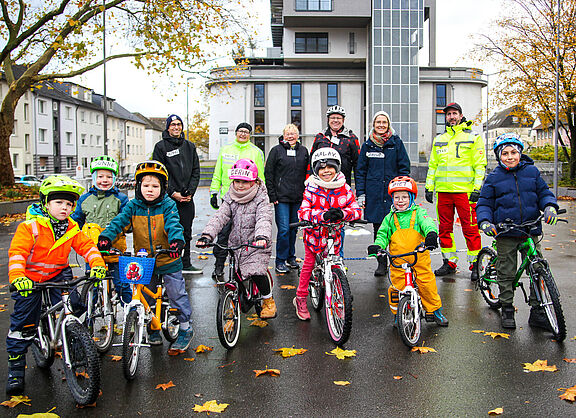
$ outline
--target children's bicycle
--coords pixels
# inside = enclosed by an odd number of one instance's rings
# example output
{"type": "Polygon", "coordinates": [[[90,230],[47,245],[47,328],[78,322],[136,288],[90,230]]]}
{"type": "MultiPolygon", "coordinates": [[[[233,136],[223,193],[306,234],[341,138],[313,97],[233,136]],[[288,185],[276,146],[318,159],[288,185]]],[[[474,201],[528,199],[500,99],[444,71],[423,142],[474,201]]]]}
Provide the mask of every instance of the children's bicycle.
{"type": "Polygon", "coordinates": [[[336,233],[341,229],[342,225],[367,224],[365,220],[356,220],[352,222],[327,223],[329,222],[315,223],[308,221],[302,221],[290,224],[290,228],[311,228],[324,227],[328,231],[326,252],[316,255],[315,267],[312,272],[308,288],[312,306],[318,313],[324,306],[327,325],[332,341],[339,346],[345,344],[349,338],[352,326],[352,296],[342,258],[335,253],[335,244],[336,233]]]}
{"type": "MultiPolygon", "coordinates": [[[[543,308],[548,319],[553,338],[559,343],[566,338],[566,329],[565,320],[560,301],[560,295],[548,263],[536,246],[537,242],[529,233],[543,219],[543,213],[537,219],[519,224],[515,224],[508,220],[497,225],[499,232],[496,236],[512,231],[520,232],[526,237],[525,241],[518,245],[518,249],[523,255],[522,262],[515,275],[514,288],[521,287],[525,302],[529,304],[529,299],[523,284],[520,280],[525,271],[528,276],[533,297],[538,301],[538,306],[543,308]]],[[[492,247],[485,247],[478,253],[477,266],[479,279],[476,283],[476,289],[480,291],[485,300],[491,308],[497,309],[501,307],[499,299],[499,289],[496,268],[497,259],[496,240],[492,240],[492,247]]],[[[567,213],[565,209],[560,209],[557,214],[567,213]]],[[[567,222],[564,218],[557,221],[567,222]]]]}
{"type": "MultiPolygon", "coordinates": [[[[34,283],[33,292],[41,292],[42,302],[40,319],[31,348],[32,353],[38,367],[42,369],[49,369],[55,361],[57,347],[61,347],[61,354],[66,382],[73,397],[78,404],[82,406],[92,404],[96,401],[100,391],[100,358],[93,340],[78,318],[73,314],[70,297],[70,293],[83,283],[94,284],[95,280],[88,277],[83,277],[67,281],[34,283]],[[61,300],[54,305],[50,296],[51,288],[61,290],[61,300]]],[[[11,284],[10,291],[17,291],[11,284]]]]}

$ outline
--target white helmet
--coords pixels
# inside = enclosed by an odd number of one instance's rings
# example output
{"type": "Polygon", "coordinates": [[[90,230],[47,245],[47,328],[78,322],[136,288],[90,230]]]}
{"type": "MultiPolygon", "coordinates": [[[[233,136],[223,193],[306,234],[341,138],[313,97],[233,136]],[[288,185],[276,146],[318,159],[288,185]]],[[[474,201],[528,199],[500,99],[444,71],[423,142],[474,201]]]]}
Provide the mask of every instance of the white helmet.
{"type": "Polygon", "coordinates": [[[333,105],[335,106],[332,106],[327,109],[326,116],[328,117],[333,114],[339,114],[343,117],[347,116],[346,115],[345,109],[342,107],[338,105],[333,105]]]}
{"type": "Polygon", "coordinates": [[[311,161],[312,170],[314,175],[318,176],[319,169],[327,166],[331,166],[336,169],[336,173],[340,172],[341,163],[341,159],[339,153],[335,149],[328,147],[317,149],[312,156],[311,161]]]}

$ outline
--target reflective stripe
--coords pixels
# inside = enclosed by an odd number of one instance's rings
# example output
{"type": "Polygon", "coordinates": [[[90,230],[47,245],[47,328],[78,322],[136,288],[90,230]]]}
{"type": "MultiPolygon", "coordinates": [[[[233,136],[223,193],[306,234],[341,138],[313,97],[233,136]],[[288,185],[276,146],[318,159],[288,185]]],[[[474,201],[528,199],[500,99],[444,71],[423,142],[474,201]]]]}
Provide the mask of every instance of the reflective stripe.
{"type": "Polygon", "coordinates": [[[33,340],[35,337],[36,336],[32,334],[32,335],[25,337],[21,331],[15,331],[9,330],[8,334],[8,338],[10,338],[18,340],[33,340]]]}
{"type": "Polygon", "coordinates": [[[467,172],[474,172],[473,168],[469,166],[438,166],[436,170],[437,173],[443,171],[448,171],[467,172]]]}
{"type": "Polygon", "coordinates": [[[53,269],[57,268],[61,269],[67,267],[68,265],[68,263],[62,264],[53,264],[41,263],[31,262],[27,262],[26,266],[38,266],[43,267],[49,269],[53,269]]]}
{"type": "Polygon", "coordinates": [[[464,184],[470,183],[474,181],[474,177],[473,176],[467,177],[450,177],[446,176],[444,177],[440,176],[436,176],[436,179],[437,183],[443,182],[448,183],[466,183],[464,184]]]}
{"type": "Polygon", "coordinates": [[[397,306],[395,306],[389,305],[391,310],[394,312],[397,312],[397,306]]]}
{"type": "Polygon", "coordinates": [[[13,263],[14,264],[10,264],[8,269],[9,271],[9,272],[13,270],[20,269],[25,269],[25,266],[23,264],[19,264],[13,263]]]}
{"type": "Polygon", "coordinates": [[[24,256],[20,255],[16,254],[18,255],[14,255],[9,258],[9,261],[17,261],[15,260],[22,261],[26,261],[26,258],[24,256]]]}
{"type": "Polygon", "coordinates": [[[90,254],[92,255],[87,255],[86,258],[89,263],[94,260],[100,258],[102,258],[97,254],[90,254]]]}
{"type": "MultiPolygon", "coordinates": [[[[470,254],[470,252],[467,256],[468,262],[470,263],[474,263],[477,259],[477,254],[470,254]]],[[[478,253],[478,251],[475,252],[478,253]]]]}

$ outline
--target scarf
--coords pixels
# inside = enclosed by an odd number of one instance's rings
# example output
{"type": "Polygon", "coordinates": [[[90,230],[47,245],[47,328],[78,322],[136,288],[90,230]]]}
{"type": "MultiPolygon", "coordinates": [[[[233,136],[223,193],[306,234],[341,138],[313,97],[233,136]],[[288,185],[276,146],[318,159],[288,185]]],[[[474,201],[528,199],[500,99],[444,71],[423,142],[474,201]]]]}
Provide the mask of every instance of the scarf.
{"type": "Polygon", "coordinates": [[[55,242],[59,239],[67,232],[68,226],[68,219],[61,221],[56,219],[49,214],[47,209],[43,207],[41,210],[43,215],[49,219],[55,236],[55,242]]]}
{"type": "Polygon", "coordinates": [[[370,139],[379,147],[383,147],[390,137],[391,137],[392,133],[390,129],[389,129],[381,136],[372,131],[370,135],[370,139]]]}
{"type": "Polygon", "coordinates": [[[322,187],[328,189],[336,189],[342,187],[346,182],[346,177],[342,173],[338,173],[332,181],[328,182],[324,181],[319,178],[315,176],[311,176],[306,180],[305,185],[313,185],[318,187],[322,187]]]}
{"type": "Polygon", "coordinates": [[[245,204],[253,200],[260,186],[258,179],[257,183],[249,189],[242,191],[237,191],[232,184],[229,189],[229,193],[232,200],[240,204],[245,204]]]}

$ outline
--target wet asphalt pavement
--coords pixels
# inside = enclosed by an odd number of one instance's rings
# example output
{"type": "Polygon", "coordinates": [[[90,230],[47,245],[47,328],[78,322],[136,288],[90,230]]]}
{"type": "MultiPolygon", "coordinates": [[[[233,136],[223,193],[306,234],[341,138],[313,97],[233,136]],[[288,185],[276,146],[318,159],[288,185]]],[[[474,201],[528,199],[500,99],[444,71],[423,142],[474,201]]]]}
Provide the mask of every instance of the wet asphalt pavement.
{"type": "MultiPolygon", "coordinates": [[[[102,393],[95,408],[77,409],[65,383],[59,360],[48,373],[38,369],[29,353],[25,392],[32,399],[31,406],[20,405],[13,409],[0,408],[2,416],[51,411],[61,416],[192,416],[194,405],[213,400],[230,404],[223,414],[229,416],[450,416],[486,416],[491,409],[502,407],[507,416],[573,416],[576,406],[558,398],[559,389],[576,385],[576,365],[562,360],[576,357],[576,202],[560,202],[570,223],[545,228],[544,248],[559,287],[568,330],[566,342],[559,344],[550,339],[550,334],[528,327],[527,322],[529,309],[518,292],[515,299],[517,328],[508,339],[494,339],[471,331],[480,330],[501,332],[499,314],[489,309],[479,293],[473,290],[463,251],[459,265],[462,270],[451,278],[438,279],[438,288],[450,326],[443,329],[429,323],[423,324],[425,346],[434,348],[438,352],[423,354],[410,352],[392,326],[392,317],[387,306],[387,278],[374,278],[375,260],[350,260],[346,262],[354,301],[352,335],[344,348],[357,351],[356,357],[340,360],[325,353],[335,348],[329,337],[323,313],[311,312],[312,320],[304,323],[296,318],[292,301],[296,291],[279,288],[283,284],[297,285],[297,273],[275,276],[274,294],[280,314],[264,328],[250,326],[244,315],[240,339],[235,349],[228,351],[219,344],[215,322],[218,293],[211,278],[213,259],[201,260],[193,257],[193,263],[204,268],[203,276],[187,276],[187,286],[192,304],[195,334],[192,347],[202,344],[214,347],[212,352],[197,355],[191,348],[186,355],[167,356],[167,343],[162,347],[144,348],[135,381],[127,382],[123,377],[121,363],[112,361],[110,355],[121,355],[121,347],[114,347],[102,359],[102,393]],[[558,371],[525,373],[522,363],[545,360],[558,367],[558,371]],[[284,359],[271,349],[292,346],[309,350],[305,354],[284,359]],[[255,379],[253,369],[280,369],[280,377],[263,376],[255,379]],[[163,391],[154,387],[170,381],[176,386],[163,391]],[[349,386],[336,386],[333,381],[350,381],[349,386]]],[[[358,236],[348,231],[345,243],[346,257],[362,257],[371,241],[371,225],[366,233],[358,236]]],[[[0,226],[0,283],[7,284],[7,251],[16,225],[0,226]]],[[[198,233],[213,211],[208,205],[208,189],[203,187],[196,195],[197,211],[194,232],[198,233]]],[[[0,352],[5,353],[5,338],[9,322],[8,312],[0,312],[0,352]]],[[[5,286],[0,289],[0,303],[13,309],[5,286]]],[[[0,363],[0,380],[4,383],[7,366],[5,354],[0,363]]],[[[455,232],[459,248],[465,249],[460,227],[455,232]]],[[[432,255],[433,269],[441,264],[440,253],[432,255]]],[[[416,200],[434,214],[433,208],[420,197],[416,200]]],[[[304,254],[300,238],[297,243],[298,256],[304,254]]],[[[485,246],[490,241],[483,236],[485,246]]]]}

